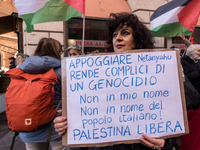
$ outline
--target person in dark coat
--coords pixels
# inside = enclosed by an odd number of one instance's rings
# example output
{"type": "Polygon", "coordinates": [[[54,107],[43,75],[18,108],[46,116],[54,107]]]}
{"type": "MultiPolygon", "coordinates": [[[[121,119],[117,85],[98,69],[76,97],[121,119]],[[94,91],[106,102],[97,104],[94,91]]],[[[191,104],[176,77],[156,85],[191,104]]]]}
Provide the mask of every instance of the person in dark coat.
{"type": "Polygon", "coordinates": [[[200,61],[199,63],[200,57],[200,45],[198,44],[193,44],[189,46],[186,52],[186,55],[181,58],[181,63],[183,67],[183,70],[185,75],[196,89],[200,94],[200,61]]]}
{"type": "Polygon", "coordinates": [[[11,69],[16,67],[15,62],[15,58],[13,57],[9,57],[10,64],[9,68],[11,69]]]}

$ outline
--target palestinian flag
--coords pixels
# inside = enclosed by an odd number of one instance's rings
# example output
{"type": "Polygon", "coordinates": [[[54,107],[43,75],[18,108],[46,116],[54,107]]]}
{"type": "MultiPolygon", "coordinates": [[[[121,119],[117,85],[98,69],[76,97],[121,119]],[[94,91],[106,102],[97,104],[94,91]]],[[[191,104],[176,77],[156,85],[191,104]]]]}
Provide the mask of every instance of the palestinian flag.
{"type": "Polygon", "coordinates": [[[200,12],[200,0],[174,0],[158,8],[150,18],[151,24],[151,30],[152,34],[156,37],[172,37],[181,36],[183,32],[184,32],[186,36],[190,36],[194,30],[198,20],[200,12]]]}
{"type": "Polygon", "coordinates": [[[85,14],[85,0],[15,0],[15,6],[17,9],[19,14],[26,24],[26,28],[27,32],[32,32],[33,30],[33,24],[48,22],[61,21],[66,21],[73,17],[77,17],[85,14]]]}

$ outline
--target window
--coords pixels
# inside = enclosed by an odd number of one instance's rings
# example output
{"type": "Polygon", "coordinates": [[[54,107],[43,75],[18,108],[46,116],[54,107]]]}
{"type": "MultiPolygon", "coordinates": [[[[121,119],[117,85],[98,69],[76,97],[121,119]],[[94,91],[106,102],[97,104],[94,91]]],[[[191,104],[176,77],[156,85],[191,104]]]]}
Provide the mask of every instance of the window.
{"type": "MultiPolygon", "coordinates": [[[[86,19],[85,22],[85,39],[84,39],[87,43],[91,43],[89,44],[85,44],[84,50],[85,54],[91,48],[97,49],[101,52],[104,52],[105,50],[105,46],[106,40],[108,33],[106,26],[106,22],[102,20],[98,20],[86,19]]],[[[81,19],[69,19],[71,20],[67,21],[68,25],[68,38],[70,40],[68,41],[73,40],[77,42],[74,44],[72,44],[76,46],[78,40],[80,44],[80,40],[82,40],[83,28],[83,20],[81,19]]],[[[70,45],[72,45],[69,41],[69,46],[70,45]]]]}
{"type": "MultiPolygon", "coordinates": [[[[85,20],[85,40],[106,40],[107,34],[106,25],[105,21],[95,20],[85,20]]],[[[82,39],[82,33],[83,23],[82,19],[70,19],[68,22],[68,27],[69,39],[82,39]]]]}

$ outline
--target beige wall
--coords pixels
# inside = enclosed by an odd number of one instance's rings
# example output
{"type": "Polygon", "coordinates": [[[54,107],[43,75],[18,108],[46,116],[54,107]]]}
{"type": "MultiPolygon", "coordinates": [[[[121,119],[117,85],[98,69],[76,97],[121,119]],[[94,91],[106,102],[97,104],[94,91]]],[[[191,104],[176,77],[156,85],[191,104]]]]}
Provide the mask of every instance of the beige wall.
{"type": "Polygon", "coordinates": [[[151,10],[155,10],[160,6],[165,4],[172,0],[168,0],[169,1],[167,2],[167,0],[128,0],[127,1],[132,11],[135,11],[139,9],[143,9],[148,11],[151,10]]]}
{"type": "Polygon", "coordinates": [[[63,25],[63,21],[61,21],[59,22],[44,23],[36,24],[34,26],[34,31],[30,33],[28,33],[25,31],[26,27],[25,23],[23,24],[24,32],[24,53],[31,55],[33,54],[39,40],[44,37],[49,38],[53,38],[57,40],[63,45],[64,45],[64,34],[63,25]]]}
{"type": "Polygon", "coordinates": [[[127,0],[100,0],[102,1],[98,0],[86,0],[85,15],[89,17],[107,18],[108,18],[110,14],[110,13],[127,12],[131,12],[131,10],[127,2],[125,1],[127,0]]]}
{"type": "MultiPolygon", "coordinates": [[[[144,22],[149,29],[151,28],[150,22],[150,18],[151,16],[157,8],[171,1],[172,0],[127,0],[127,2],[129,5],[133,13],[136,14],[141,21],[144,22]]],[[[155,37],[155,46],[159,48],[164,48],[164,38],[162,37],[155,37]]]]}

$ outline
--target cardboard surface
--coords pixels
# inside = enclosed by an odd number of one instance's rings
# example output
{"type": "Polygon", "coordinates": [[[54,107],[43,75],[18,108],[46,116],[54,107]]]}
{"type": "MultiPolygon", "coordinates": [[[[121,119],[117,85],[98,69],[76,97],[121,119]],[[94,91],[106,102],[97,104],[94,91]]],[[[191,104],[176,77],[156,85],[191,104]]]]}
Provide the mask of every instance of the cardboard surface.
{"type": "Polygon", "coordinates": [[[156,138],[166,138],[179,136],[189,133],[187,118],[182,74],[181,71],[180,59],[178,50],[167,50],[169,49],[159,50],[134,50],[121,53],[104,53],[75,57],[67,57],[62,60],[62,102],[63,116],[68,117],[68,129],[63,138],[63,144],[72,147],[80,147],[103,146],[124,143],[138,143],[140,138],[143,133],[156,138]]]}

